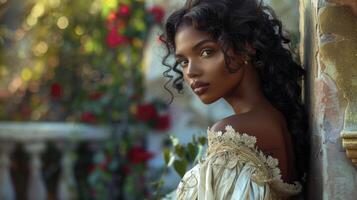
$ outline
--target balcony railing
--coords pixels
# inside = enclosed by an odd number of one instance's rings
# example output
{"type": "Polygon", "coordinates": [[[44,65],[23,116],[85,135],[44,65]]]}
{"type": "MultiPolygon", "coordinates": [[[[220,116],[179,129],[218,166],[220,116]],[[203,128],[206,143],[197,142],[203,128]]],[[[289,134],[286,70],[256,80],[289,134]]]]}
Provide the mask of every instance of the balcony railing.
{"type": "Polygon", "coordinates": [[[78,195],[76,191],[76,183],[73,171],[73,159],[70,155],[74,152],[76,147],[79,142],[102,142],[110,136],[110,129],[107,127],[92,126],[81,124],[59,123],[36,122],[32,123],[0,122],[0,200],[12,200],[16,199],[16,193],[10,172],[10,165],[11,163],[10,156],[16,144],[21,144],[25,153],[29,154],[29,174],[27,182],[27,193],[26,195],[28,200],[43,200],[47,199],[47,193],[44,180],[43,181],[41,171],[42,165],[41,154],[45,151],[46,147],[49,142],[54,143],[62,155],[60,167],[61,171],[57,184],[57,199],[64,200],[77,199],[78,195]]]}

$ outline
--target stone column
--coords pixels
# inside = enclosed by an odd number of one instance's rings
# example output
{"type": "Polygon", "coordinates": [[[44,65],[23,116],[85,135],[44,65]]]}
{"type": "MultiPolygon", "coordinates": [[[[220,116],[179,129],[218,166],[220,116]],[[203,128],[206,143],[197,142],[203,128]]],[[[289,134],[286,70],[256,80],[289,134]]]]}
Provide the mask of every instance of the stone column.
{"type": "Polygon", "coordinates": [[[309,107],[312,141],[312,145],[310,181],[310,199],[339,200],[351,200],[356,199],[357,193],[357,169],[350,159],[346,156],[346,151],[342,146],[342,135],[348,134],[351,138],[357,131],[357,37],[357,1],[353,0],[300,0],[300,8],[301,54],[302,62],[308,73],[306,92],[306,97],[309,107]]]}

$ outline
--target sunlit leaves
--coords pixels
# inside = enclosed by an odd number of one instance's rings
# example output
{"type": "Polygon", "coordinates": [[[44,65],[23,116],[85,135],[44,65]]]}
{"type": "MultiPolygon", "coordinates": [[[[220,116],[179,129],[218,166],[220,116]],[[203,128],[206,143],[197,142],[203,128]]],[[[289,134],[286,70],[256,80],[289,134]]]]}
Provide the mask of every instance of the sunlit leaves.
{"type": "Polygon", "coordinates": [[[111,11],[116,9],[118,6],[118,0],[102,0],[102,15],[105,19],[106,15],[107,17],[110,11],[111,13],[111,11]]]}
{"type": "Polygon", "coordinates": [[[173,162],[173,166],[177,173],[182,177],[183,177],[186,171],[188,164],[186,160],[176,160],[173,162]]]}
{"type": "Polygon", "coordinates": [[[173,166],[173,167],[178,174],[182,177],[187,170],[188,166],[197,163],[199,159],[201,159],[203,151],[203,149],[206,143],[206,138],[202,136],[197,138],[193,135],[192,141],[188,143],[185,145],[180,143],[178,139],[178,138],[175,137],[171,135],[170,138],[172,146],[171,150],[167,148],[163,150],[163,155],[165,162],[166,166],[169,167],[173,166]]]}
{"type": "Polygon", "coordinates": [[[188,155],[190,159],[190,160],[194,160],[196,158],[198,151],[198,150],[192,143],[188,143],[187,145],[187,149],[188,155]]]}

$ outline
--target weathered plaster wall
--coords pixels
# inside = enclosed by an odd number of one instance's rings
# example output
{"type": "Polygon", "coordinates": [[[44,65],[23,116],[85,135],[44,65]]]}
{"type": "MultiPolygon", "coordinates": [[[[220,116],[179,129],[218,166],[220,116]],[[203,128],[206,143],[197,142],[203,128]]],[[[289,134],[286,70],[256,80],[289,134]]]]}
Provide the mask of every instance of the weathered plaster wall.
{"type": "Polygon", "coordinates": [[[310,199],[338,200],[339,199],[348,200],[357,199],[357,169],[352,163],[350,159],[346,157],[346,153],[341,144],[341,132],[346,131],[357,132],[357,11],[357,1],[353,0],[300,0],[301,38],[301,54],[302,62],[309,74],[307,84],[306,96],[310,111],[310,119],[312,139],[311,170],[309,184],[310,182],[310,199]]]}

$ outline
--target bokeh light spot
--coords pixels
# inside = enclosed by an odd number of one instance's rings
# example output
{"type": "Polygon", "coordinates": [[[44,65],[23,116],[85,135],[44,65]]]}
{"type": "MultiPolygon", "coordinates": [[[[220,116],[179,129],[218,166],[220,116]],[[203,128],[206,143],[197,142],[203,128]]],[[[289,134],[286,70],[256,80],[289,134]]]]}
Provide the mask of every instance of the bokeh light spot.
{"type": "Polygon", "coordinates": [[[8,88],[10,92],[13,93],[17,91],[18,89],[19,88],[20,88],[23,82],[21,78],[21,77],[18,76],[14,78],[9,85],[10,86],[8,88]]]}
{"type": "Polygon", "coordinates": [[[45,10],[45,8],[43,4],[42,3],[38,3],[32,8],[31,15],[32,16],[35,18],[37,18],[43,15],[45,10]]]}
{"type": "Polygon", "coordinates": [[[41,56],[47,52],[48,48],[48,44],[46,42],[42,41],[38,43],[33,50],[35,55],[37,56],[41,56]]]}
{"type": "Polygon", "coordinates": [[[30,69],[26,68],[24,68],[21,73],[21,78],[25,81],[29,81],[31,79],[32,75],[32,73],[30,69]]]}
{"type": "Polygon", "coordinates": [[[132,42],[134,47],[138,48],[142,48],[143,46],[143,41],[142,40],[138,38],[134,38],[132,42]]]}
{"type": "Polygon", "coordinates": [[[102,7],[102,2],[103,4],[102,0],[94,0],[91,5],[89,10],[90,14],[94,15],[100,12],[102,7]]]}
{"type": "Polygon", "coordinates": [[[133,22],[134,27],[139,31],[144,31],[146,28],[145,23],[143,21],[136,19],[134,19],[133,22]]]}
{"type": "Polygon", "coordinates": [[[39,63],[38,61],[34,67],[32,80],[40,80],[40,79],[44,72],[44,63],[41,61],[39,61],[39,63]]]}
{"type": "Polygon", "coordinates": [[[123,53],[121,53],[120,55],[119,53],[118,59],[121,64],[127,63],[128,59],[127,55],[123,53]]]}
{"type": "Polygon", "coordinates": [[[57,26],[61,29],[66,29],[68,27],[69,23],[68,18],[65,16],[60,17],[57,21],[57,26]]]}
{"type": "Polygon", "coordinates": [[[34,70],[36,73],[42,73],[44,69],[44,67],[43,62],[39,62],[35,65],[34,70]]]}
{"type": "Polygon", "coordinates": [[[5,76],[9,74],[9,73],[5,65],[1,65],[3,66],[0,66],[0,76],[5,76]]]}
{"type": "Polygon", "coordinates": [[[75,31],[76,34],[79,35],[83,35],[84,33],[84,29],[80,26],[76,26],[75,31]]]}
{"type": "Polygon", "coordinates": [[[48,0],[49,5],[53,8],[55,8],[59,7],[60,3],[60,0],[48,0]]]}
{"type": "Polygon", "coordinates": [[[32,26],[36,25],[38,20],[36,20],[38,19],[32,16],[30,16],[26,19],[26,23],[30,26],[32,26]]]}

